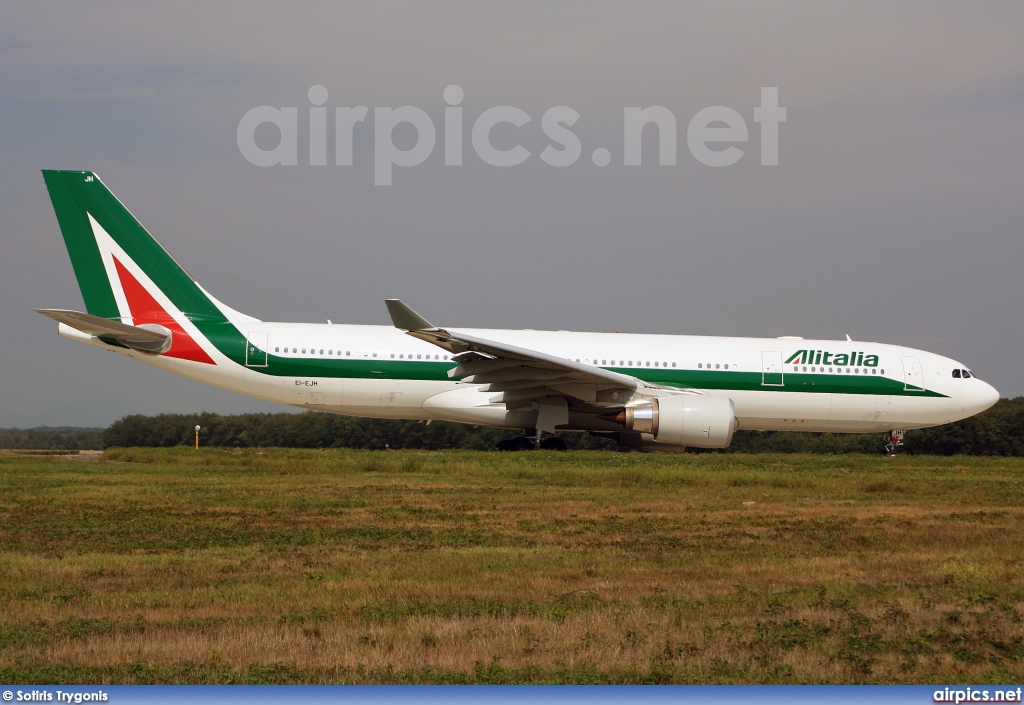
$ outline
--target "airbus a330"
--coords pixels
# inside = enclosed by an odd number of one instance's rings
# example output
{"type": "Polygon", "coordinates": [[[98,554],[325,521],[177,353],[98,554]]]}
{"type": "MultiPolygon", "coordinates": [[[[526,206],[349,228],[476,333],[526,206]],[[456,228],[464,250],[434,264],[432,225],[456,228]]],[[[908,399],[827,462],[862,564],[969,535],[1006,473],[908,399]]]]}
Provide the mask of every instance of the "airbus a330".
{"type": "Polygon", "coordinates": [[[890,453],[901,445],[903,430],[954,422],[989,408],[1000,398],[995,388],[974,376],[965,364],[933,353],[895,345],[854,341],[721,337],[462,328],[433,325],[398,299],[385,301],[394,326],[265,322],[224,305],[194,281],[169,255],[93,173],[85,171],[43,171],[44,177],[84,300],[85,310],[36,309],[57,322],[62,336],[130,357],[183,376],[259,398],[310,410],[365,417],[448,421],[524,430],[522,436],[502,443],[503,449],[565,448],[556,431],[580,431],[614,439],[620,447],[675,452],[688,448],[725,448],[739,429],[886,434],[890,453]]]}

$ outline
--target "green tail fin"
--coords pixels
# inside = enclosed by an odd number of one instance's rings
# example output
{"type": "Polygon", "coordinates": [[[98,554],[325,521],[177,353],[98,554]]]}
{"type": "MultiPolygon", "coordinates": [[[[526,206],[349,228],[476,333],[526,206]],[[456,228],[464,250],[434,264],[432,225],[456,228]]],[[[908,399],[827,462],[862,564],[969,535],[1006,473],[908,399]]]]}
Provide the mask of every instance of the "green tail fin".
{"type": "Polygon", "coordinates": [[[215,304],[104,185],[96,175],[87,171],[44,170],[43,174],[85,303],[87,313],[105,318],[117,319],[125,313],[119,309],[118,298],[121,287],[112,257],[130,259],[173,304],[179,311],[207,321],[225,321],[224,315],[215,304]]]}

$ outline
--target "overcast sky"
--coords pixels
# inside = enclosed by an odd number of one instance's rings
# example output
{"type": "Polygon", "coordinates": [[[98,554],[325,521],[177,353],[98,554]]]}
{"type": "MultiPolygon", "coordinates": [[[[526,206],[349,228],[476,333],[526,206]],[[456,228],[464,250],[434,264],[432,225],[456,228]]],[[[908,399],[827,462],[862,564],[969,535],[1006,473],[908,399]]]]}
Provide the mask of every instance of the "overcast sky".
{"type": "MultiPolygon", "coordinates": [[[[1024,4],[1018,2],[813,2],[447,3],[3,3],[0,10],[0,426],[68,425],[103,426],[129,413],[270,411],[284,408],[204,386],[56,336],[55,324],[31,308],[83,306],[39,169],[93,169],[191,275],[223,302],[265,320],[389,323],[384,298],[401,297],[434,323],[458,326],[841,338],[901,343],[957,358],[1008,396],[1023,395],[1024,299],[1024,4]],[[409,105],[425,110],[437,127],[437,145],[423,165],[395,169],[392,186],[374,186],[374,108],[409,105]],[[260,167],[246,161],[235,138],[241,116],[258,105],[299,108],[299,165],[260,167]],[[741,160],[729,167],[705,167],[687,148],[687,125],[701,108],[722,105],[737,111],[750,129],[741,160]],[[623,109],[658,105],[677,118],[677,164],[660,167],[655,130],[645,131],[642,166],[623,166],[623,109]],[[498,125],[491,140],[501,150],[520,144],[532,153],[521,166],[488,166],[473,152],[470,129],[483,110],[514,105],[533,118],[525,126],[498,125]],[[541,116],[553,105],[576,109],[583,156],[561,169],[544,164],[541,116]],[[754,118],[762,87],[775,86],[788,118],[779,128],[779,166],[760,165],[760,129],[754,118]],[[332,126],[328,166],[309,166],[308,90],[326,86],[332,126]],[[444,88],[453,83],[464,89],[464,162],[460,167],[444,166],[444,88]],[[369,119],[356,127],[353,166],[334,166],[333,107],[369,106],[369,119]],[[602,146],[612,154],[608,167],[595,166],[590,154],[602,146]]],[[[272,148],[277,133],[267,124],[255,132],[260,147],[272,148]]],[[[406,125],[394,132],[397,145],[411,147],[416,133],[406,125]]]]}

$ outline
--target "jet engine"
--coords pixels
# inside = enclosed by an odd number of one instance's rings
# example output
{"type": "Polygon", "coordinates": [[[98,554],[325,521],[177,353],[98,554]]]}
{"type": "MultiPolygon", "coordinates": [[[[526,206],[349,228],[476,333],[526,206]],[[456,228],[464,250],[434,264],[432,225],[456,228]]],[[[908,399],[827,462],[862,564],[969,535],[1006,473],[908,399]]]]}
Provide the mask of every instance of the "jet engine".
{"type": "Polygon", "coordinates": [[[628,430],[652,436],[657,443],[683,447],[714,448],[725,448],[730,444],[737,424],[733,400],[726,397],[707,395],[675,395],[655,398],[628,407],[610,420],[620,423],[628,430]]]}

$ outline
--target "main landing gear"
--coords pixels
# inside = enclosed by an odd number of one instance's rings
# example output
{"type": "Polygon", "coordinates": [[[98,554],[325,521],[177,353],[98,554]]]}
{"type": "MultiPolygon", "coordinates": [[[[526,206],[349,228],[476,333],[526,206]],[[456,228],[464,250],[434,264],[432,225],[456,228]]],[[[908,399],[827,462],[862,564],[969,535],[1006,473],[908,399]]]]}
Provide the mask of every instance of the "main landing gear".
{"type": "Polygon", "coordinates": [[[544,450],[563,451],[567,451],[567,446],[564,440],[556,436],[548,436],[540,441],[540,448],[544,450]]]}
{"type": "Polygon", "coordinates": [[[516,438],[508,439],[498,442],[496,447],[500,451],[522,451],[538,449],[546,450],[563,451],[567,451],[567,446],[564,440],[554,435],[546,435],[542,433],[536,433],[536,435],[529,436],[525,435],[516,438]]]}
{"type": "Polygon", "coordinates": [[[893,457],[904,451],[904,429],[893,430],[886,436],[885,455],[893,457]]]}
{"type": "Polygon", "coordinates": [[[498,451],[520,451],[533,450],[534,446],[530,439],[524,436],[499,441],[496,446],[498,451]]]}

